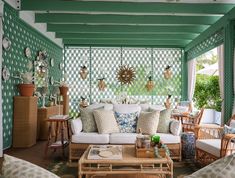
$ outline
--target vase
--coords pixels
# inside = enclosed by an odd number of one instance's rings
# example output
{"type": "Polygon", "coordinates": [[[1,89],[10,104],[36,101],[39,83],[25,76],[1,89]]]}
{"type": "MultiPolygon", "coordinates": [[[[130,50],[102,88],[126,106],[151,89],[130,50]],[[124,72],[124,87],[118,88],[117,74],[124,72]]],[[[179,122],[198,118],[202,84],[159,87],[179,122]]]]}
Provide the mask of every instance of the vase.
{"type": "Polygon", "coordinates": [[[82,79],[85,80],[86,79],[88,74],[88,70],[85,68],[81,68],[80,72],[79,73],[82,79]]]}
{"type": "Polygon", "coordinates": [[[21,96],[33,96],[35,85],[33,84],[19,84],[18,87],[20,95],[21,96]]]}
{"type": "Polygon", "coordinates": [[[149,80],[146,85],[147,86],[145,86],[148,92],[151,92],[153,90],[154,86],[154,85],[153,81],[151,81],[149,80]]]}
{"type": "Polygon", "coordinates": [[[59,88],[60,92],[60,95],[64,95],[62,96],[67,95],[67,93],[69,88],[65,86],[60,86],[59,88]]]}

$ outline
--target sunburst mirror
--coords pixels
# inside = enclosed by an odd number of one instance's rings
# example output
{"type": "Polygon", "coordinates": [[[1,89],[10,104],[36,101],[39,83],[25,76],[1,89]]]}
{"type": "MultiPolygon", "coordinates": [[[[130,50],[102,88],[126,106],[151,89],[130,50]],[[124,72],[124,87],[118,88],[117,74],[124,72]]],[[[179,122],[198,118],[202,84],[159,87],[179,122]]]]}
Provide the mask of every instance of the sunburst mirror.
{"type": "Polygon", "coordinates": [[[135,70],[131,67],[124,65],[120,66],[120,67],[117,74],[117,78],[120,83],[121,81],[121,84],[132,84],[135,79],[135,70]]]}

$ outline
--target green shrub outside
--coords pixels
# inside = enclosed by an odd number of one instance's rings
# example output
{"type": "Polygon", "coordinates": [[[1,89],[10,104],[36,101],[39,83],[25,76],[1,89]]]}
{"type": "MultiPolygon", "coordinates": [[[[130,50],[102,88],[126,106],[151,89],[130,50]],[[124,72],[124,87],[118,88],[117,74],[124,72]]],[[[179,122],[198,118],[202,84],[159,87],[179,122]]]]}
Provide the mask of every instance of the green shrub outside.
{"type": "Polygon", "coordinates": [[[198,75],[197,75],[195,89],[194,97],[195,103],[197,108],[201,108],[203,107],[207,108],[214,109],[217,111],[221,111],[221,108],[222,100],[220,96],[219,79],[219,77],[217,76],[198,75]]]}

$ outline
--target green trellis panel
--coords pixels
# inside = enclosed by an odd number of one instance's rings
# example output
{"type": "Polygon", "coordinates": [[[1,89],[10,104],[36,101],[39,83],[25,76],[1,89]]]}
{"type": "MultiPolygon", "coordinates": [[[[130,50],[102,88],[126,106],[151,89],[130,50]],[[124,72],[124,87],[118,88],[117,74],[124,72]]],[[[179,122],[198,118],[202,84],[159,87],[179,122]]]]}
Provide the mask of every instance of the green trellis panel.
{"type": "Polygon", "coordinates": [[[91,102],[99,102],[101,98],[105,98],[114,99],[117,94],[121,91],[121,87],[120,83],[116,80],[116,73],[118,69],[118,68],[121,64],[121,52],[120,48],[92,48],[91,53],[91,71],[90,69],[91,77],[91,102]],[[105,82],[107,86],[107,88],[103,91],[99,91],[97,86],[98,84],[98,79],[100,79],[101,78],[105,78],[105,82]]]}
{"type": "MultiPolygon", "coordinates": [[[[4,35],[8,37],[11,41],[12,45],[10,51],[3,51],[3,66],[6,66],[9,70],[11,75],[15,75],[16,72],[19,71],[23,72],[27,70],[26,66],[29,60],[35,60],[36,55],[39,50],[46,50],[50,58],[54,58],[55,63],[54,67],[49,67],[49,75],[53,76],[54,80],[59,81],[62,76],[62,72],[59,68],[59,63],[62,62],[63,53],[62,52],[62,48],[59,47],[45,37],[28,25],[19,19],[18,12],[11,7],[5,3],[4,8],[3,25],[4,35]],[[30,47],[32,55],[32,59],[27,59],[24,54],[24,50],[26,47],[30,47]]],[[[8,81],[2,82],[3,114],[3,144],[4,148],[10,147],[12,142],[12,133],[13,111],[13,96],[19,95],[17,88],[17,84],[21,83],[20,81],[11,77],[8,81]]],[[[52,87],[49,86],[51,91],[52,87]]]]}
{"type": "Polygon", "coordinates": [[[160,104],[164,102],[166,98],[166,95],[171,94],[173,98],[172,97],[172,102],[174,105],[175,98],[181,99],[182,97],[181,98],[182,78],[181,80],[182,75],[181,64],[181,60],[182,54],[180,49],[154,49],[153,52],[153,71],[154,77],[156,84],[155,90],[153,97],[153,103],[156,104],[160,104]],[[163,78],[163,74],[164,70],[167,65],[171,65],[172,74],[172,78],[168,80],[167,80],[163,78]]]}
{"type": "Polygon", "coordinates": [[[70,114],[72,115],[78,113],[78,107],[81,96],[86,97],[91,103],[98,102],[103,98],[110,99],[115,99],[118,94],[122,91],[127,92],[128,96],[141,101],[147,101],[154,104],[163,104],[169,92],[173,95],[172,103],[174,106],[174,98],[181,98],[182,78],[181,72],[182,68],[182,53],[181,49],[147,48],[137,48],[107,47],[66,47],[64,51],[65,63],[65,71],[68,75],[68,79],[70,87],[69,96],[70,94],[70,114]],[[121,86],[116,77],[118,69],[120,65],[127,65],[134,68],[136,73],[136,78],[132,86],[121,86]],[[149,74],[151,74],[155,84],[155,89],[151,92],[147,92],[145,87],[149,74]],[[171,65],[173,74],[173,78],[169,80],[165,80],[163,77],[163,71],[167,65],[171,65]],[[84,80],[82,80],[79,74],[80,68],[84,64],[89,70],[89,76],[84,80]],[[99,91],[97,86],[98,82],[97,79],[102,78],[104,77],[107,87],[104,91],[99,91]],[[166,89],[170,87],[170,90],[166,89]]]}
{"type": "Polygon", "coordinates": [[[152,74],[152,49],[150,48],[123,48],[122,53],[122,64],[131,67],[135,68],[136,78],[132,85],[128,86],[129,85],[124,85],[123,87],[123,91],[127,92],[128,96],[133,97],[131,98],[137,99],[141,101],[147,101],[152,102],[152,92],[147,92],[145,86],[147,82],[149,73],[151,76],[152,74]]]}
{"type": "Polygon", "coordinates": [[[219,30],[213,34],[205,40],[200,43],[189,50],[187,52],[187,60],[189,60],[199,56],[204,53],[218,46],[223,43],[224,39],[224,30],[222,29],[219,30]]]}

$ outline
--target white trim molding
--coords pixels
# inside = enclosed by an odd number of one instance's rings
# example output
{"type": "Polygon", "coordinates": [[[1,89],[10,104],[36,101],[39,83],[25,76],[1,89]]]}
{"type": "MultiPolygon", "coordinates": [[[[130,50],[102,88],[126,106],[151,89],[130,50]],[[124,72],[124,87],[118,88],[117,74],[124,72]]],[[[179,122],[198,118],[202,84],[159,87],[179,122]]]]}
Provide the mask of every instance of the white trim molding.
{"type": "MultiPolygon", "coordinates": [[[[47,27],[46,23],[35,23],[35,12],[31,11],[19,11],[19,18],[28,24],[33,28],[43,35],[47,38],[49,39],[60,47],[63,48],[64,45],[63,44],[62,39],[56,38],[54,32],[47,32],[47,27]]],[[[17,10],[21,10],[20,9],[21,0],[5,0],[6,4],[7,3],[15,9],[17,10]]]]}
{"type": "Polygon", "coordinates": [[[63,48],[63,44],[62,39],[56,38],[55,37],[55,33],[53,32],[47,32],[47,24],[45,23],[37,23],[33,22],[35,21],[35,13],[32,11],[20,11],[19,14],[20,19],[21,19],[31,26],[46,37],[62,48],[63,48]]]}

